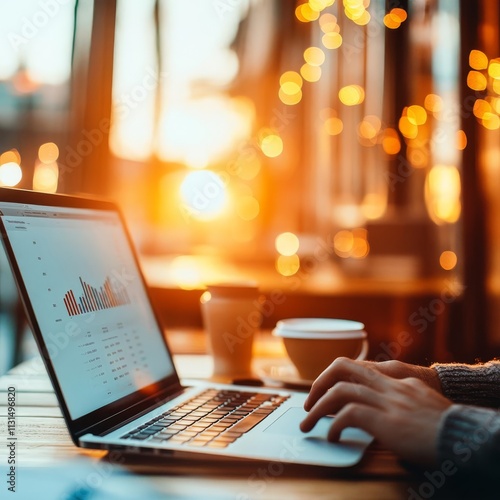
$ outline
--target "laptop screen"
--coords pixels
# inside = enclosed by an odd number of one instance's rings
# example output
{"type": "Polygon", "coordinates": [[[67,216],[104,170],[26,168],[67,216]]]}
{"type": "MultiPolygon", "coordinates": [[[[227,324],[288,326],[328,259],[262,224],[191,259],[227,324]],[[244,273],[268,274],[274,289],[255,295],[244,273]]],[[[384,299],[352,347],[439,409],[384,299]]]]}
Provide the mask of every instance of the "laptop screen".
{"type": "Polygon", "coordinates": [[[118,212],[107,210],[56,207],[0,202],[0,216],[15,256],[51,361],[72,419],[76,419],[152,384],[175,373],[172,361],[164,343],[118,212]]]}

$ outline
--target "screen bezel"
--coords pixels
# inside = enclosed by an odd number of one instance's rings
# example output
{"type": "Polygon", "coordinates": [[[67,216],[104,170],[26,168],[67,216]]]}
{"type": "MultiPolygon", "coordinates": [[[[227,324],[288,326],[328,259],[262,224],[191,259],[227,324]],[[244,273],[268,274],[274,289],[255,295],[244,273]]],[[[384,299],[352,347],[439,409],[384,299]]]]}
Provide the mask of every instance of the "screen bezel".
{"type": "MultiPolygon", "coordinates": [[[[161,403],[170,395],[179,393],[182,389],[175,367],[173,374],[113,402],[75,419],[72,418],[66,403],[43,337],[15,255],[4,224],[0,217],[0,233],[11,269],[31,328],[37,345],[53,386],[65,420],[72,439],[75,444],[79,445],[78,437],[89,432],[100,434],[122,422],[129,420],[135,416],[161,403]]],[[[152,302],[150,291],[147,285],[133,244],[122,214],[117,205],[111,202],[97,199],[55,194],[48,194],[10,188],[0,188],[0,202],[9,202],[24,205],[38,205],[48,207],[72,208],[81,209],[94,209],[117,213],[119,219],[152,310],[157,326],[168,356],[172,361],[172,355],[164,334],[158,314],[152,302]]]]}

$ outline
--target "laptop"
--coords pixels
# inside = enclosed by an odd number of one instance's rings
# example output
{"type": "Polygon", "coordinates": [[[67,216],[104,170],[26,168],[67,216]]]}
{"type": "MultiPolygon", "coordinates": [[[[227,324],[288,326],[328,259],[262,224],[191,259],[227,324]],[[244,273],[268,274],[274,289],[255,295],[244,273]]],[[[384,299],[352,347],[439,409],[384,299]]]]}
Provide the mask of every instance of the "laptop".
{"type": "Polygon", "coordinates": [[[161,326],[154,311],[138,261],[122,217],[116,205],[106,201],[4,188],[0,188],[0,226],[2,238],[32,330],[59,402],[71,438],[77,447],[210,459],[230,458],[246,460],[251,459],[323,466],[347,467],[356,464],[373,438],[359,429],[349,428],[344,431],[339,443],[328,443],[326,436],[333,417],[324,417],[309,434],[299,431],[299,424],[306,414],[303,408],[305,393],[266,388],[206,383],[186,385],[179,378],[161,326]]]}

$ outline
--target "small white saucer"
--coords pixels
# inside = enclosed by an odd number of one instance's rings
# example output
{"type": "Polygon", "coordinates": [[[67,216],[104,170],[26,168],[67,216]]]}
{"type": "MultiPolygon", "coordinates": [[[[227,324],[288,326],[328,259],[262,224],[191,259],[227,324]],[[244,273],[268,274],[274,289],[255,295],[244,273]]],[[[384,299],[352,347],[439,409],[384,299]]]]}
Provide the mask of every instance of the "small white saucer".
{"type": "Polygon", "coordinates": [[[279,364],[277,363],[268,363],[258,367],[257,374],[267,385],[279,386],[291,388],[295,388],[305,390],[309,390],[313,382],[314,381],[302,379],[293,365],[288,363],[279,364]]]}

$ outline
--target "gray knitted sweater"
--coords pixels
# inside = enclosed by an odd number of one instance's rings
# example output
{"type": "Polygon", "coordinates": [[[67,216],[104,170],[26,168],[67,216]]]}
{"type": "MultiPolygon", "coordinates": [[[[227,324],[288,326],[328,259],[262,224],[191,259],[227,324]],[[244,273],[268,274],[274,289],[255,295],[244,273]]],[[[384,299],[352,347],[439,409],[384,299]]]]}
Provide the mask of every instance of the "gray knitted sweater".
{"type": "Polygon", "coordinates": [[[500,361],[491,361],[485,364],[475,365],[453,364],[435,364],[431,366],[437,371],[441,382],[443,394],[455,403],[444,414],[441,423],[438,441],[438,458],[440,464],[447,464],[450,470],[463,474],[486,477],[498,480],[500,472],[500,361]]]}

